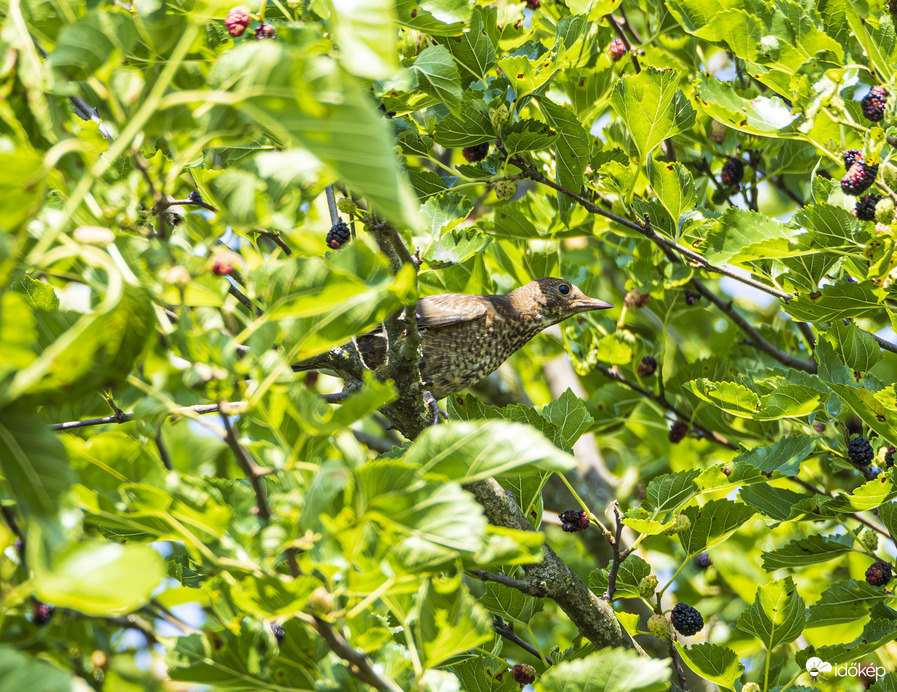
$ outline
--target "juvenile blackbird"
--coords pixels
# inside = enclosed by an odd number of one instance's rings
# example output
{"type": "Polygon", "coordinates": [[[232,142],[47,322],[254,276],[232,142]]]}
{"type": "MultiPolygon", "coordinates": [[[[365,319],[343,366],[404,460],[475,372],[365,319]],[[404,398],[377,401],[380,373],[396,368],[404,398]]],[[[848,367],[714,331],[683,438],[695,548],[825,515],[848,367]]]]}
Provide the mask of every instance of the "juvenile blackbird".
{"type": "MultiPolygon", "coordinates": [[[[570,282],[555,278],[542,278],[531,282],[507,294],[489,295],[442,294],[421,298],[417,304],[417,324],[421,338],[420,370],[425,389],[437,400],[469,387],[493,372],[515,352],[542,330],[580,313],[613,307],[610,303],[589,297],[570,282]]],[[[384,378],[386,371],[387,337],[382,326],[376,331],[356,337],[354,342],[366,367],[384,378]]],[[[293,366],[295,370],[312,369],[313,365],[300,363],[293,366]]]]}

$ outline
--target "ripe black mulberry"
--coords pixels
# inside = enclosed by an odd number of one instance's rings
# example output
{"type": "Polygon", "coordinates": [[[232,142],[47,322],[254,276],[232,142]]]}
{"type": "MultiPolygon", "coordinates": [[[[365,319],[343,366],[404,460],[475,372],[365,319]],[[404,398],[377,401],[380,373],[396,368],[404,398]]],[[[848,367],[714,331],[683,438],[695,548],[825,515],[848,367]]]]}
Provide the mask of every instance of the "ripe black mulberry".
{"type": "Polygon", "coordinates": [[[694,608],[684,603],[679,602],[673,609],[670,617],[673,627],[681,634],[687,636],[691,636],[695,634],[703,628],[704,622],[700,613],[694,608]]]}

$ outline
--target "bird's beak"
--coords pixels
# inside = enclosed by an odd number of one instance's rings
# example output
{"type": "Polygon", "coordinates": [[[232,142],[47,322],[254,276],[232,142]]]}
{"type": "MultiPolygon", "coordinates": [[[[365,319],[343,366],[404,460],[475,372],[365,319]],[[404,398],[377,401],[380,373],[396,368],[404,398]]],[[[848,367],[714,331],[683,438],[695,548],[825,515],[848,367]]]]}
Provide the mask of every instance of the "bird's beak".
{"type": "Polygon", "coordinates": [[[605,301],[584,296],[584,297],[575,300],[574,305],[578,312],[582,312],[605,309],[609,309],[615,307],[610,303],[605,301]]]}

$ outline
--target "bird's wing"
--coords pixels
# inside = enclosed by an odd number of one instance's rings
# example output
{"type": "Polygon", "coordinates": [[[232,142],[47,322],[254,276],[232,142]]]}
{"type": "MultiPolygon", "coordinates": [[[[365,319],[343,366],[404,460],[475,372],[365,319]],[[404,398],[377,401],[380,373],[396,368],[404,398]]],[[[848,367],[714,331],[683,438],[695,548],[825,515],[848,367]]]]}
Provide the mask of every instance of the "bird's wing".
{"type": "Polygon", "coordinates": [[[417,313],[418,327],[432,327],[466,322],[483,317],[487,312],[487,299],[482,296],[459,294],[442,294],[423,298],[418,302],[417,313]]]}

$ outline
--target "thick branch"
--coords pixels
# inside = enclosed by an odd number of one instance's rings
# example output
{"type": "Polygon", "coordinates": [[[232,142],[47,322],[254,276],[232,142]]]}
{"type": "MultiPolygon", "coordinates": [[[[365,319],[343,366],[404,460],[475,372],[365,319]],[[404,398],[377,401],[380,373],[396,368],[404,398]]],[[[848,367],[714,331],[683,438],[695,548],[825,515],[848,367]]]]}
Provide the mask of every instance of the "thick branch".
{"type": "MultiPolygon", "coordinates": [[[[599,648],[607,646],[632,648],[643,654],[643,650],[620,625],[611,607],[592,593],[573,571],[545,544],[543,548],[543,562],[524,566],[525,577],[519,581],[526,584],[526,593],[538,593],[555,601],[579,629],[582,634],[599,648]]],[[[492,524],[527,531],[533,530],[513,498],[492,478],[465,486],[484,508],[486,516],[492,524]]]]}

